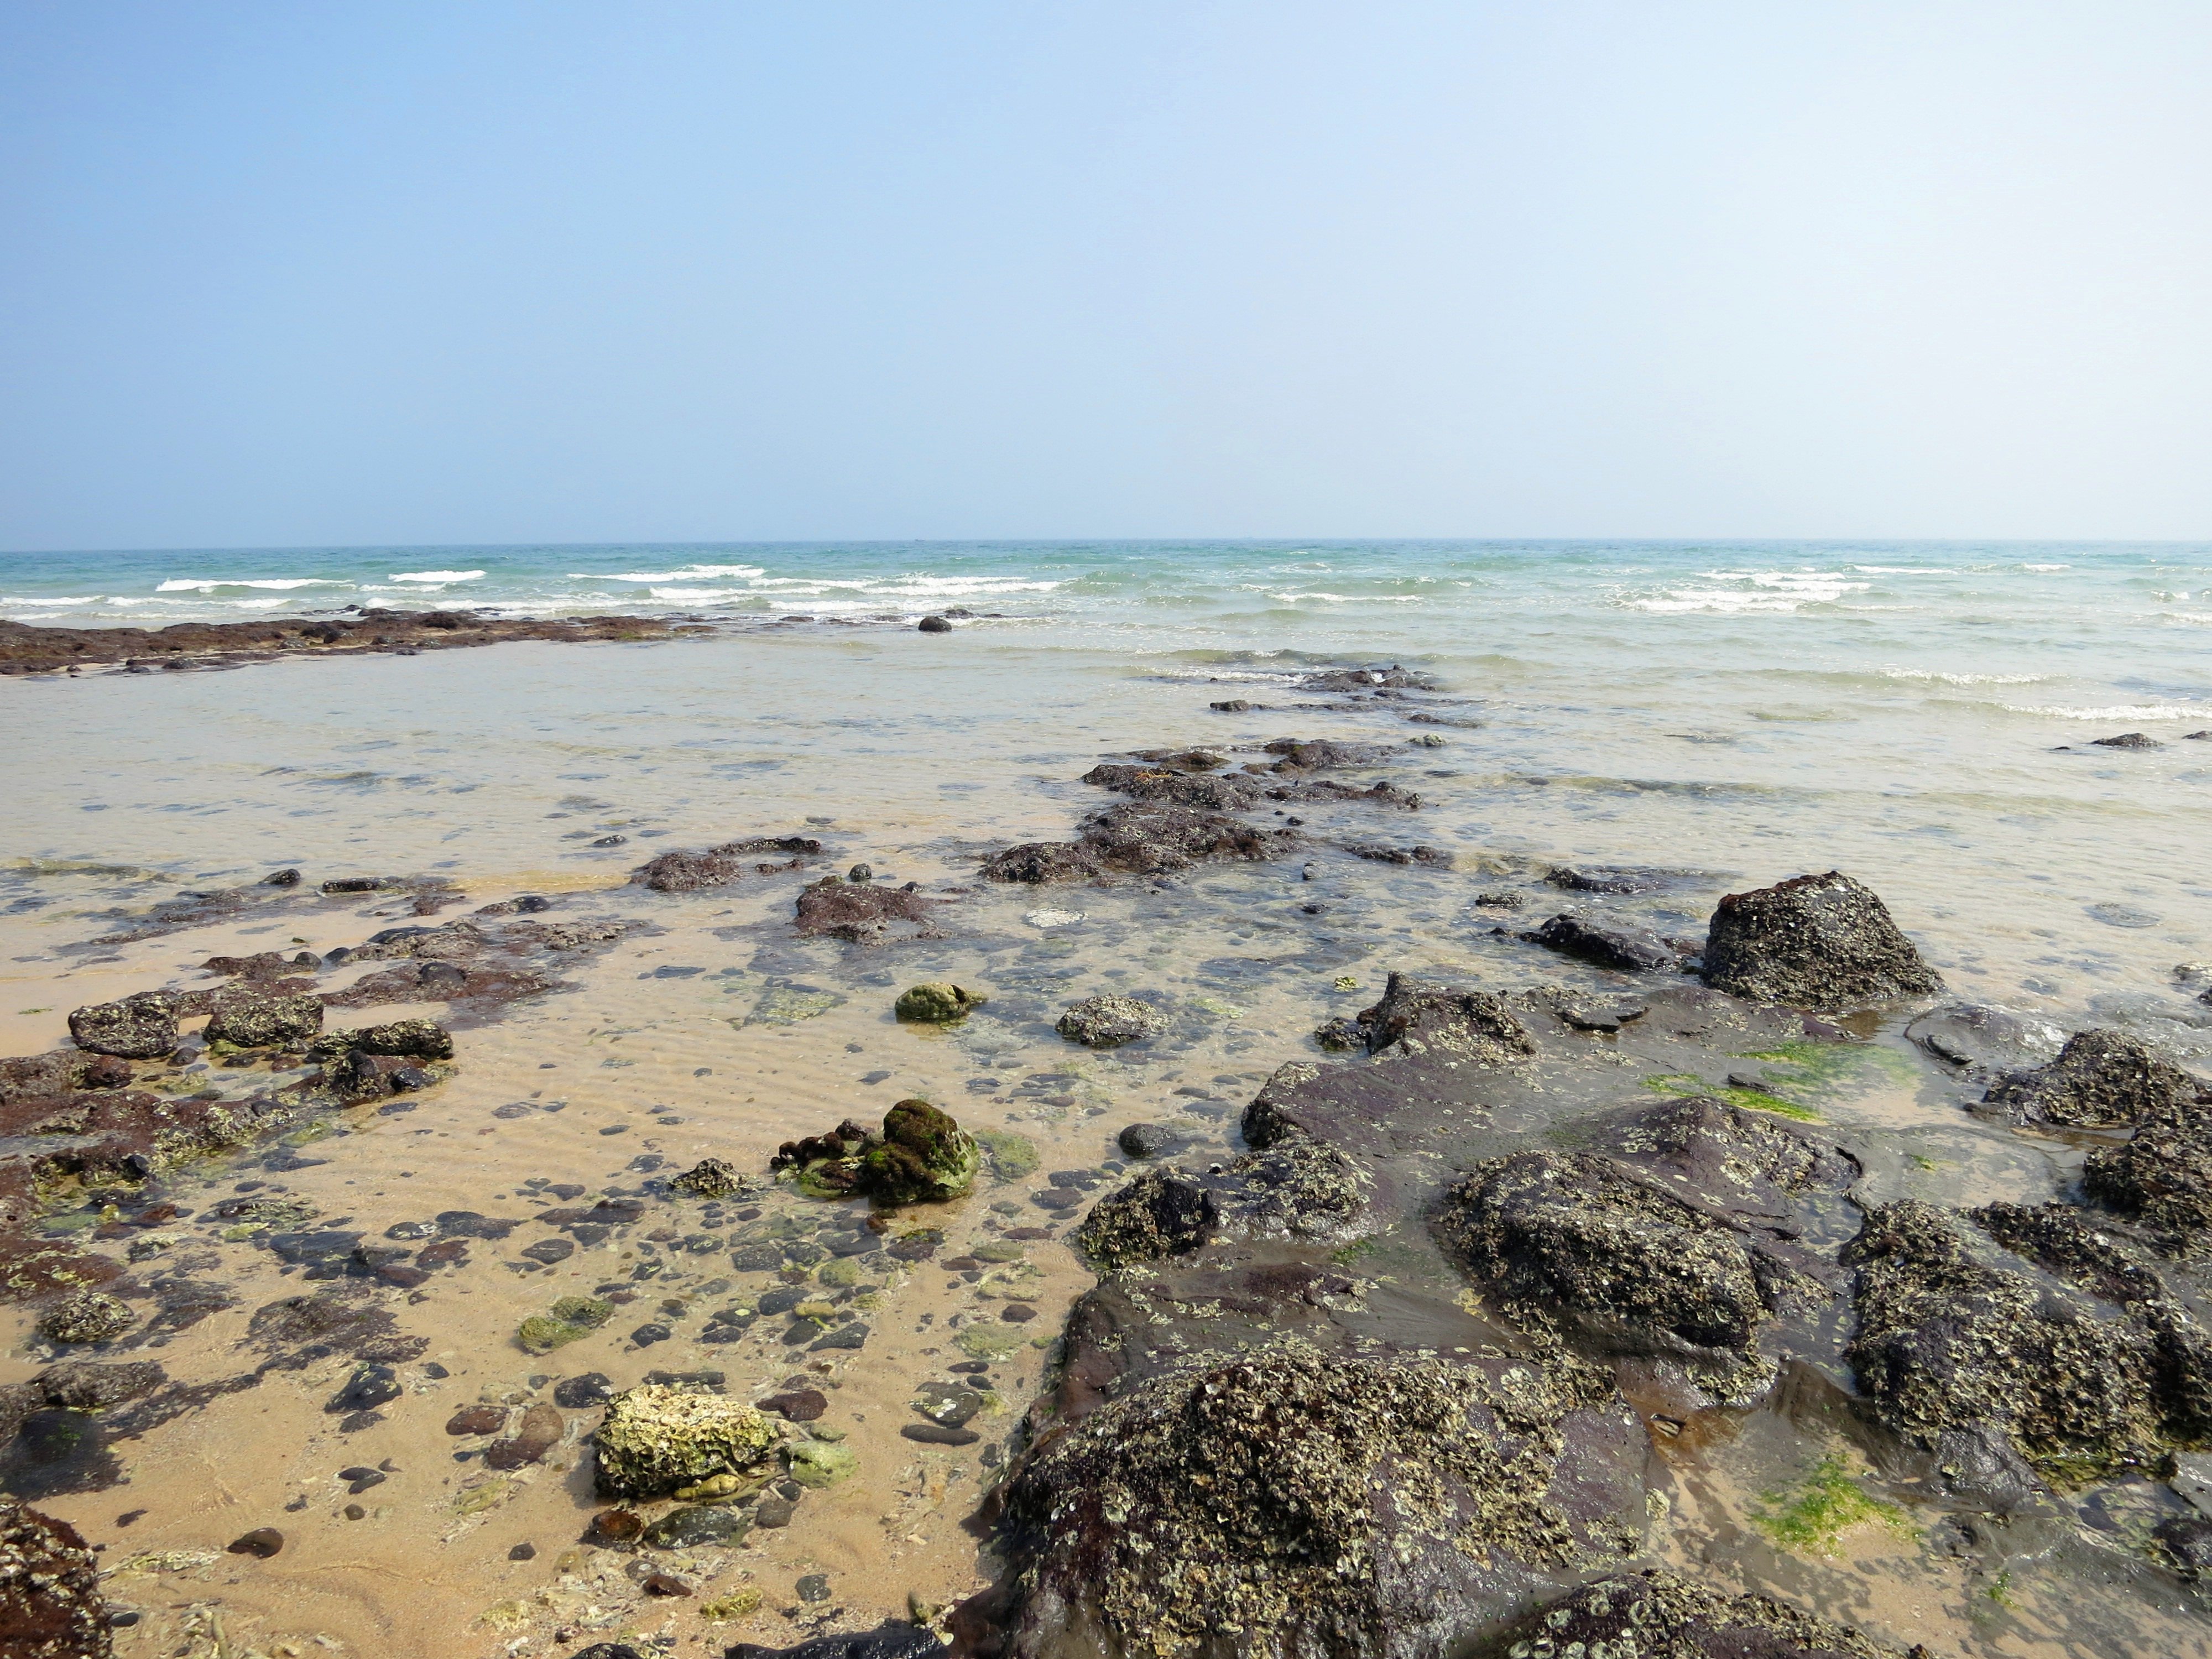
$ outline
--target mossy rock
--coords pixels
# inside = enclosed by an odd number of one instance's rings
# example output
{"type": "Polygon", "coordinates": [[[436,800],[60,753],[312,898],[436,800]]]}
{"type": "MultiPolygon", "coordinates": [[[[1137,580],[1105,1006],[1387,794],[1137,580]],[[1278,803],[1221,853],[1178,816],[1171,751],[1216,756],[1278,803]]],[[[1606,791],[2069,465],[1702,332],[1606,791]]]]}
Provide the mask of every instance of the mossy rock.
{"type": "Polygon", "coordinates": [[[605,1323],[614,1312],[613,1304],[589,1297],[571,1296],[556,1300],[550,1316],[534,1316],[524,1320],[517,1329],[515,1340],[526,1352],[535,1354],[545,1353],[580,1339],[605,1323]]]}
{"type": "Polygon", "coordinates": [[[716,1474],[744,1473],[768,1461],[781,1441],[781,1430],[756,1408],[718,1395],[647,1383],[614,1396],[594,1437],[599,1492],[610,1497],[650,1498],[694,1486],[716,1474]]]}
{"type": "Polygon", "coordinates": [[[949,1115],[921,1100],[909,1099],[898,1102],[885,1116],[882,1141],[871,1146],[860,1157],[861,1187],[879,1203],[894,1206],[922,1201],[939,1201],[957,1197],[969,1190],[983,1159],[979,1144],[949,1115]]]}
{"type": "Polygon", "coordinates": [[[789,1444],[785,1457],[790,1478],[805,1486],[820,1490],[835,1485],[852,1475],[859,1467],[856,1455],[844,1445],[810,1440],[789,1444]]]}
{"type": "Polygon", "coordinates": [[[1027,1344],[1030,1339],[1017,1328],[999,1324],[974,1323],[962,1329],[956,1339],[957,1346],[973,1358],[994,1362],[1005,1360],[1027,1344]]]}
{"type": "Polygon", "coordinates": [[[902,1022],[924,1024],[951,1024],[965,1018],[971,1011],[988,1000],[982,994],[950,982],[933,981],[913,986],[898,996],[893,1011],[902,1022]]]}

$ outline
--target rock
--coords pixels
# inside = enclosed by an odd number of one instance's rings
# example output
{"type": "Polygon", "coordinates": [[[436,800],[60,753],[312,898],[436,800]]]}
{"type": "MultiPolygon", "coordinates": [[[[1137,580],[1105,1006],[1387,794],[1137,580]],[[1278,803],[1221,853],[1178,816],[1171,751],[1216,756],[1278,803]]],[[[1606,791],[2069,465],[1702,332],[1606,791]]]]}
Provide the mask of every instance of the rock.
{"type": "Polygon", "coordinates": [[[1115,1047],[1155,1034],[1166,1024],[1163,1013],[1150,1004],[1127,996],[1103,994],[1088,998],[1072,1005],[1060,1014],[1054,1028],[1062,1037],[1093,1048],[1115,1047]]]}
{"type": "Polygon", "coordinates": [[[1523,939],[1601,968],[1623,972],[1678,970],[1681,964],[1680,954],[1653,933],[1637,928],[1604,927],[1568,913],[1551,917],[1536,930],[1521,935],[1523,939]]]}
{"type": "Polygon", "coordinates": [[[301,872],[297,868],[286,868],[274,872],[264,878],[260,884],[278,887],[295,887],[301,883],[301,872]]]}
{"type": "Polygon", "coordinates": [[[332,1031],[321,1037],[307,1049],[307,1058],[320,1061],[334,1060],[352,1050],[368,1054],[439,1060],[451,1060],[455,1053],[451,1034],[443,1027],[430,1020],[416,1018],[398,1021],[381,1025],[332,1031]]]}
{"type": "Polygon", "coordinates": [[[900,994],[894,1006],[894,1014],[899,1020],[910,1023],[949,1024],[964,1018],[975,1007],[988,1000],[985,996],[950,982],[936,981],[915,985],[900,994]]]}
{"type": "Polygon", "coordinates": [[[1507,1065],[1534,1054],[1532,1036],[1503,999],[1492,994],[1428,984],[1393,970],[1389,975],[1382,1000],[1355,1017],[1369,1053],[1378,1054],[1395,1047],[1415,1054],[1435,1052],[1484,1065],[1507,1065]]]}
{"type": "Polygon", "coordinates": [[[2207,1569],[2212,1569],[2212,1522],[2198,1516],[2166,1517],[2152,1528],[2152,1537],[2160,1550],[2185,1579],[2199,1580],[2207,1569]]]}
{"type": "Polygon", "coordinates": [[[484,1462],[489,1468],[506,1470],[536,1463],[562,1440],[567,1425],[560,1412],[554,1406],[540,1403],[529,1407],[514,1437],[495,1442],[485,1450],[484,1462]]]}
{"type": "Polygon", "coordinates": [[[82,1290],[66,1296],[40,1314],[36,1326],[40,1334],[54,1342],[74,1344],[95,1344],[109,1340],[130,1328],[137,1320],[129,1307],[117,1297],[99,1291],[82,1290]]]}
{"type": "Polygon", "coordinates": [[[644,1528],[642,1541],[656,1548],[672,1550],[740,1544],[754,1522],[726,1505],[708,1504],[684,1506],[670,1512],[644,1528]]]}
{"type": "Polygon", "coordinates": [[[1165,1126],[1150,1123],[1134,1123],[1126,1127],[1119,1133],[1116,1144],[1123,1152],[1132,1158],[1149,1159],[1164,1156],[1176,1150],[1182,1138],[1165,1126]]]}
{"type": "Polygon", "coordinates": [[[1380,745],[1344,744],[1332,740],[1290,738],[1273,739],[1262,746],[1263,752],[1279,757],[1268,769],[1277,773],[1314,771],[1379,763],[1392,758],[1390,750],[1380,745]]]}
{"type": "Polygon", "coordinates": [[[995,881],[1038,884],[1097,878],[1103,872],[1100,863],[1085,847],[1065,842],[1032,842],[1015,845],[988,857],[981,871],[985,878],[995,881]]]}
{"type": "Polygon", "coordinates": [[[282,1551],[285,1541],[283,1534],[274,1528],[263,1527],[246,1532],[226,1547],[228,1553],[248,1555],[262,1559],[271,1559],[282,1551]]]}
{"type": "Polygon", "coordinates": [[[540,1241],[524,1249],[520,1253],[523,1258],[547,1266],[556,1265],[574,1255],[576,1246],[570,1239],[552,1238],[540,1241]]]}
{"type": "Polygon", "coordinates": [[[878,1202],[887,1205],[946,1200],[969,1190],[983,1158],[979,1146],[950,1115],[925,1102],[912,1099],[898,1102],[885,1115],[882,1139],[860,1155],[860,1187],[878,1202]]]}
{"type": "Polygon", "coordinates": [[[2044,1064],[2055,1058],[2066,1042],[2066,1032],[2047,1020],[1991,1006],[1959,1003],[1936,1009],[1916,1018],[1905,1027],[1905,1036],[1928,1052],[1973,1074],[2023,1068],[2044,1064]]]}
{"type": "Polygon", "coordinates": [[[516,1340],[526,1352],[541,1354],[582,1338],[605,1323],[614,1312],[613,1304],[593,1298],[571,1296],[556,1300],[549,1316],[536,1316],[525,1319],[518,1328],[516,1340]]]}
{"type": "Polygon", "coordinates": [[[660,854],[631,872],[630,884],[662,892],[691,892],[719,887],[739,879],[763,854],[779,854],[790,860],[820,854],[821,842],[810,836],[755,837],[733,841],[702,850],[674,850],[660,854]]]}
{"type": "Polygon", "coordinates": [[[781,1392],[767,1397],[757,1402],[761,1409],[775,1413],[788,1421],[804,1423],[817,1420],[825,1413],[828,1402],[826,1395],[817,1389],[807,1389],[781,1392]]]}
{"type": "Polygon", "coordinates": [[[554,1399],[556,1405],[573,1410],[586,1409],[604,1404],[611,1398],[614,1391],[609,1379],[602,1373],[590,1372],[561,1380],[554,1389],[554,1399]]]}
{"type": "Polygon", "coordinates": [[[2089,1194],[2124,1214],[2177,1237],[2191,1252],[2199,1252],[2212,1232],[2212,1103],[2199,1098],[2165,1103],[2146,1114],[2126,1144],[2091,1152],[2085,1163],[2082,1180],[2089,1194]]]}
{"type": "Polygon", "coordinates": [[[762,1498],[754,1507],[753,1513],[756,1524],[762,1528],[779,1529],[788,1526],[795,1512],[796,1504],[790,1499],[778,1496],[762,1498]]]}
{"type": "Polygon", "coordinates": [[[264,997],[241,988],[227,991],[218,997],[203,1036],[210,1042],[225,1042],[241,1048],[262,1048],[308,1044],[322,1030],[325,1010],[319,997],[311,994],[280,997],[264,997]]]}
{"type": "Polygon", "coordinates": [[[130,1059],[152,1059],[171,1053],[178,1045],[176,1012],[171,1000],[155,992],[76,1009],[68,1016],[71,1036],[80,1048],[99,1054],[130,1059]]]}
{"type": "Polygon", "coordinates": [[[1357,1656],[1452,1652],[1472,1633],[1523,1609],[1533,1594],[1568,1589],[1577,1564],[1626,1563],[1643,1528],[1640,1430],[1603,1376],[1568,1360],[1339,1358],[1281,1339],[1241,1357],[1213,1356],[1127,1385],[1062,1431],[1045,1436],[1006,1485],[1004,1537],[1011,1555],[1010,1655],[1042,1655],[1066,1629],[1091,1629],[1113,1650],[1201,1652],[1233,1626],[1239,1651],[1357,1656]]]}
{"type": "Polygon", "coordinates": [[[1988,1431],[2003,1437],[2036,1470],[2070,1482],[2159,1459],[2168,1431],[2152,1391],[2159,1364],[2156,1338],[2136,1321],[2104,1318],[2091,1298],[2043,1281],[1981,1245],[1964,1219],[1917,1200],[1902,1200],[1871,1209],[1842,1259],[1856,1270],[1852,1299],[1859,1326],[1844,1353],[1878,1420],[1908,1443],[1933,1449],[1946,1430],[1988,1431]]]}
{"type": "Polygon", "coordinates": [[[8,1651],[26,1659],[112,1659],[111,1616],[99,1592],[96,1556],[72,1526],[0,1495],[0,1631],[8,1639],[8,1651]]]}
{"type": "Polygon", "coordinates": [[[2133,732],[2115,736],[2089,740],[2094,746],[2130,750],[2147,750],[2160,748],[2162,744],[2141,732],[2133,732]]]}
{"type": "Polygon", "coordinates": [[[976,1443],[981,1437],[972,1431],[924,1424],[902,1425],[899,1431],[902,1437],[921,1443],[951,1446],[963,1446],[976,1443]]]}
{"type": "Polygon", "coordinates": [[[1664,1659],[1896,1659],[1894,1650],[1876,1644],[1859,1632],[1761,1594],[1722,1595],[1661,1569],[1592,1583],[1523,1620],[1481,1650],[1486,1659],[1513,1654],[1662,1656],[1664,1659]]]}
{"type": "Polygon", "coordinates": [[[786,1449],[786,1464],[790,1478],[803,1486],[814,1489],[828,1488],[849,1477],[858,1468],[857,1455],[842,1443],[809,1440],[792,1443],[786,1449]]]}
{"type": "Polygon", "coordinates": [[[1314,1031],[1313,1039],[1319,1047],[1333,1052],[1346,1052],[1355,1049],[1364,1049],[1369,1030],[1354,1019],[1339,1016],[1332,1018],[1314,1031]]]}
{"type": "Polygon", "coordinates": [[[98,1412],[149,1395],[168,1380],[161,1364],[149,1361],[105,1364],[70,1359],[51,1366],[33,1378],[33,1385],[49,1406],[98,1412]]]}
{"type": "Polygon", "coordinates": [[[1825,874],[1802,876],[1770,888],[1723,896],[1711,921],[1702,972],[1707,983],[1739,997],[1827,1012],[1847,1012],[1942,991],[1942,982],[1899,929],[1878,896],[1856,880],[1833,871],[1825,874]]]}
{"type": "Polygon", "coordinates": [[[1745,1403],[1765,1391],[1775,1367],[1757,1348],[1760,1329],[1785,1310],[1826,1300],[1826,1291],[1741,1230],[1642,1179],[1613,1159],[1593,1154],[1532,1152],[1482,1160],[1448,1194],[1439,1230],[1476,1285],[1525,1324],[1555,1328],[1597,1355],[1656,1358],[1677,1362],[1719,1400],[1745,1403]]]}
{"type": "Polygon", "coordinates": [[[1548,884],[1562,890],[1612,895],[1632,895],[1661,890],[1674,879],[1667,872],[1640,868],[1576,868],[1559,866],[1549,870],[1542,879],[1548,884]]]}
{"type": "Polygon", "coordinates": [[[751,1182],[732,1164],[721,1158],[708,1158],[671,1181],[672,1187],[704,1199],[726,1198],[749,1188],[751,1182]]]}
{"type": "Polygon", "coordinates": [[[2044,1066],[2008,1073],[1985,1092],[1984,1103],[2006,1111],[2015,1121],[2075,1127],[2114,1127],[2136,1124],[2157,1114],[2181,1112],[2193,1104],[2203,1086],[2185,1072],[2154,1055],[2139,1040],[2115,1030],[2089,1030],[2072,1036],[2057,1058],[2044,1066]]]}
{"type": "Polygon", "coordinates": [[[1175,1169],[1149,1169],[1094,1206],[1076,1234],[1079,1247],[1095,1262],[1105,1267],[1148,1261],[1195,1250],[1214,1235],[1219,1218],[1216,1200],[1209,1188],[1175,1169]]]}
{"type": "Polygon", "coordinates": [[[1249,778],[1197,774],[1169,766],[1137,766],[1108,763],[1094,767],[1080,781],[1144,800],[1166,801],[1215,812],[1247,811],[1260,803],[1261,784],[1249,778]]]}
{"type": "Polygon", "coordinates": [[[642,1517],[625,1507],[600,1510],[593,1516],[588,1529],[589,1540],[599,1545],[618,1545],[635,1540],[641,1536],[645,1526],[642,1517]]]}
{"type": "Polygon", "coordinates": [[[1251,711],[1255,706],[1245,699],[1226,699],[1209,702],[1209,708],[1215,712],[1239,714],[1251,711]]]}
{"type": "Polygon", "coordinates": [[[942,1429],[962,1429],[986,1404],[984,1397],[973,1389],[959,1384],[926,1383],[918,1389],[912,1406],[933,1425],[942,1429]]]}
{"type": "Polygon", "coordinates": [[[917,630],[925,633],[949,633],[953,631],[953,623],[942,615],[932,614],[922,617],[917,624],[917,630]]]}
{"type": "Polygon", "coordinates": [[[795,928],[803,936],[835,937],[854,944],[871,945],[942,937],[933,925],[937,902],[906,888],[843,880],[833,875],[803,887],[795,902],[795,928]]]}
{"type": "Polygon", "coordinates": [[[603,1496],[650,1498],[722,1473],[743,1474],[761,1466],[773,1455],[781,1433],[756,1408],[715,1395],[647,1383],[614,1395],[592,1439],[598,1459],[597,1487],[603,1496]]]}
{"type": "Polygon", "coordinates": [[[471,1436],[495,1434],[504,1428],[507,1415],[507,1407],[491,1404],[478,1404],[464,1407],[453,1413],[445,1425],[445,1431],[451,1436],[471,1436]]]}
{"type": "Polygon", "coordinates": [[[368,1410],[398,1398],[404,1391],[393,1368],[388,1364],[371,1363],[359,1366],[346,1383],[327,1401],[324,1408],[326,1413],[337,1414],[368,1410]]]}

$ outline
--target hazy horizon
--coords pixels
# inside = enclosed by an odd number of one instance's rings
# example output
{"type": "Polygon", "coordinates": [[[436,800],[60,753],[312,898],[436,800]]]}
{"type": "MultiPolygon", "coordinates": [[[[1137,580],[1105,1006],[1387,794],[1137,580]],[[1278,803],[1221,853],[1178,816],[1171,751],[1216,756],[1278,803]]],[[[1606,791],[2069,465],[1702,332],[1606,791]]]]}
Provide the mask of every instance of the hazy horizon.
{"type": "Polygon", "coordinates": [[[0,29],[0,179],[9,235],[0,259],[0,548],[58,552],[1042,540],[2185,542],[2212,530],[2212,13],[2184,5],[1484,5],[747,6],[393,6],[352,15],[221,4],[15,7],[0,29]]]}

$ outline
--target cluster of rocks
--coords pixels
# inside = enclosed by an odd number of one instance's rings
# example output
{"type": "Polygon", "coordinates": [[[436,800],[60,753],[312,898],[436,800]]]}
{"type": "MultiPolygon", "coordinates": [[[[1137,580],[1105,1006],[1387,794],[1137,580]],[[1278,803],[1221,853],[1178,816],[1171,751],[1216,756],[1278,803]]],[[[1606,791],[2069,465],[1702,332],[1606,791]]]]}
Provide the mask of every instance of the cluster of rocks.
{"type": "Polygon", "coordinates": [[[977,1141],[950,1115],[926,1101],[908,1099],[897,1102],[884,1116],[880,1134],[849,1121],[823,1134],[784,1143],[770,1163],[771,1171],[787,1173],[801,1191],[820,1197],[864,1195],[885,1206],[948,1200],[969,1190],[984,1158],[977,1141]]]}
{"type": "Polygon", "coordinates": [[[0,621],[0,674],[20,675],[71,671],[92,665],[125,665],[131,672],[233,665],[288,656],[418,652],[524,640],[577,642],[669,639],[686,631],[684,625],[658,618],[623,616],[541,619],[498,618],[468,611],[403,611],[349,608],[313,619],[273,618],[244,623],[182,623],[152,630],[125,627],[65,628],[0,621]]]}

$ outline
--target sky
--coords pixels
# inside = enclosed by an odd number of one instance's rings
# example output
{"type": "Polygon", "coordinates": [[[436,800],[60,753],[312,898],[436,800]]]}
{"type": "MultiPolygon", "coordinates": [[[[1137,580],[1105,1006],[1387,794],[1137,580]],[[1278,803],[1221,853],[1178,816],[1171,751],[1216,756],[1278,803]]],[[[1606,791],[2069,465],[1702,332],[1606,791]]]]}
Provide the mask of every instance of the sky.
{"type": "Polygon", "coordinates": [[[2212,529],[2212,9],[2191,3],[1676,3],[929,0],[335,6],[0,0],[0,549],[983,537],[1463,536],[2202,538],[2212,529]]]}

